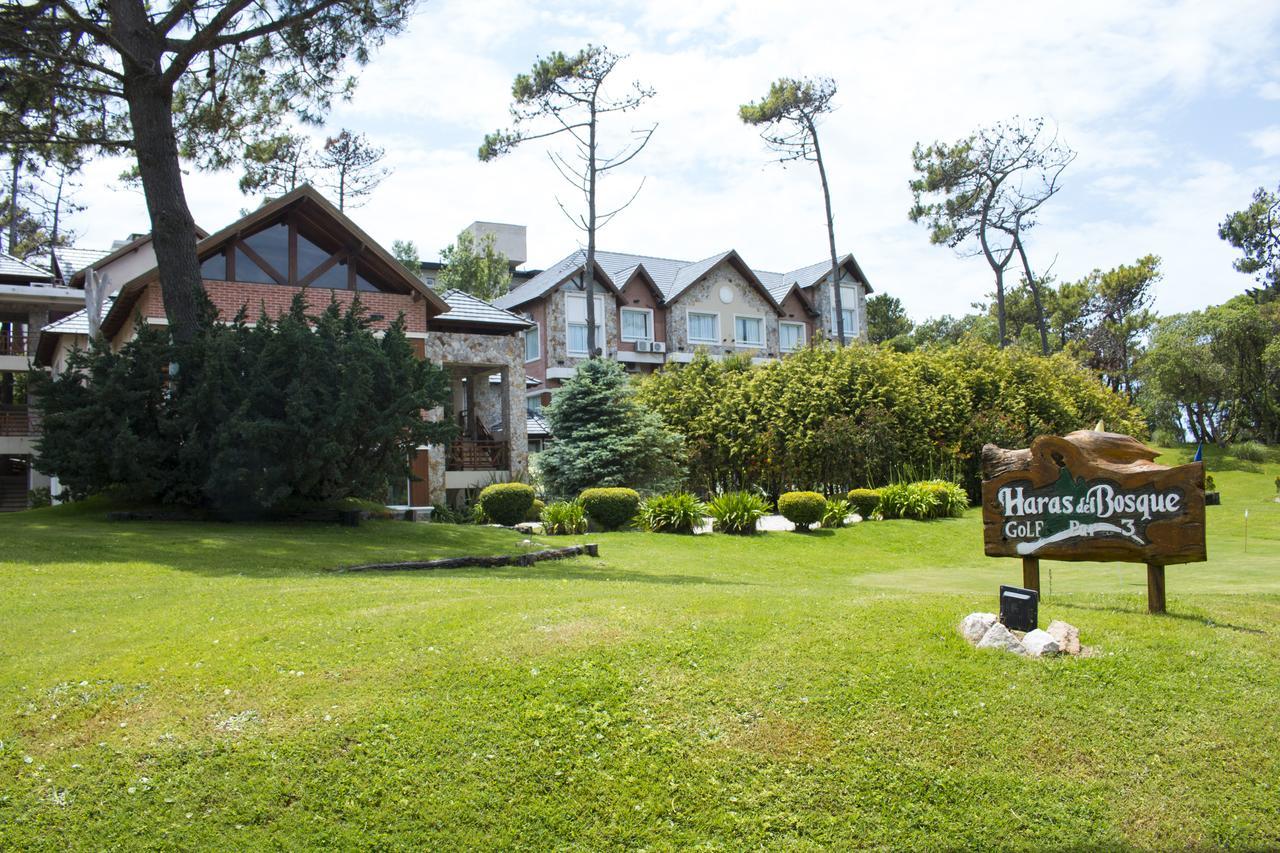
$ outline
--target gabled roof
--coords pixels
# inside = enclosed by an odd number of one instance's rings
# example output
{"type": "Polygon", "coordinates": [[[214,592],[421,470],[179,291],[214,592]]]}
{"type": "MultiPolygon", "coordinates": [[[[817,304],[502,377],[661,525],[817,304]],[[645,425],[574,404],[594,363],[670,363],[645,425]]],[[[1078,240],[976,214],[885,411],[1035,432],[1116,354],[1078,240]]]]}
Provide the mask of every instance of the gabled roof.
{"type": "Polygon", "coordinates": [[[59,274],[64,281],[69,281],[79,272],[91,266],[111,254],[110,250],[87,249],[76,247],[60,247],[53,250],[53,255],[59,274]]]}
{"type": "MultiPolygon", "coordinates": [[[[151,233],[139,235],[106,253],[101,257],[90,263],[77,269],[67,282],[70,286],[84,287],[85,272],[90,267],[99,269],[142,247],[151,241],[151,233]]],[[[208,236],[208,232],[196,225],[195,230],[198,239],[203,240],[208,236]]]]}
{"type": "Polygon", "coordinates": [[[46,282],[52,280],[52,275],[49,271],[40,269],[6,253],[0,252],[0,279],[11,281],[27,281],[46,282]]]}
{"type": "MultiPolygon", "coordinates": [[[[776,273],[750,269],[735,250],[728,250],[698,261],[690,261],[597,250],[595,261],[618,291],[642,268],[663,303],[670,303],[721,263],[730,263],[777,308],[794,283],[803,288],[811,287],[821,281],[830,269],[830,261],[822,261],[788,273],[776,273]]],[[[586,251],[578,250],[496,300],[494,304],[504,308],[514,308],[540,298],[557,287],[582,268],[586,251]]],[[[848,266],[858,280],[865,284],[866,280],[852,255],[847,253],[840,262],[848,266]]]]}
{"type": "MultiPolygon", "coordinates": [[[[384,248],[307,183],[296,189],[267,203],[217,232],[200,240],[196,247],[197,254],[202,260],[220,249],[234,237],[267,222],[292,207],[305,205],[308,216],[314,220],[319,219],[353,238],[361,250],[367,251],[377,262],[384,277],[400,282],[410,291],[422,295],[438,314],[450,311],[449,306],[441,297],[388,253],[384,248]]],[[[142,289],[159,278],[159,269],[154,267],[125,284],[119,291],[111,311],[103,319],[103,332],[109,336],[115,331],[128,315],[142,289]]]]}
{"type": "Polygon", "coordinates": [[[432,319],[432,325],[464,325],[472,327],[486,327],[496,331],[510,331],[533,328],[535,324],[527,319],[511,312],[497,307],[472,295],[456,289],[445,291],[442,295],[450,310],[432,319]]]}
{"type": "Polygon", "coordinates": [[[772,291],[780,307],[793,291],[807,313],[814,317],[820,315],[810,295],[797,283],[793,282],[789,285],[785,285],[772,291]]]}

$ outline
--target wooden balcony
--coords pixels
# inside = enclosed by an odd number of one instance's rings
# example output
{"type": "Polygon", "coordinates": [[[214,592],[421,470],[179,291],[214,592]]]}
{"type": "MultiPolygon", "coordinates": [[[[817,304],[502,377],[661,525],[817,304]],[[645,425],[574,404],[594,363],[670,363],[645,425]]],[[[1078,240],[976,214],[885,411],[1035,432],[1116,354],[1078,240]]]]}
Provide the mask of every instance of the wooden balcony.
{"type": "Polygon", "coordinates": [[[38,431],[38,420],[36,416],[25,408],[16,408],[0,409],[0,436],[9,437],[24,437],[36,435],[38,431]]]}
{"type": "Polygon", "coordinates": [[[460,438],[449,444],[446,460],[446,471],[474,471],[493,470],[504,471],[509,469],[509,449],[507,441],[479,440],[460,438]]]}
{"type": "Polygon", "coordinates": [[[22,334],[13,335],[0,332],[0,356],[23,356],[28,355],[27,338],[22,334]]]}

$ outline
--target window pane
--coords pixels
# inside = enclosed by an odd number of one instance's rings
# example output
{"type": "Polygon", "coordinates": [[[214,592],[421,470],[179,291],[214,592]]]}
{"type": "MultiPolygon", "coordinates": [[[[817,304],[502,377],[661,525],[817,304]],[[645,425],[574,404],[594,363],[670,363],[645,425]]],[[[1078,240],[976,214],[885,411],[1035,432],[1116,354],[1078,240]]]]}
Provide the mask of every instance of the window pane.
{"type": "Polygon", "coordinates": [[[785,351],[789,351],[798,349],[802,346],[803,336],[803,326],[799,324],[789,323],[781,323],[779,328],[780,336],[780,348],[785,351]]]}
{"type": "Polygon", "coordinates": [[[328,269],[314,281],[310,283],[309,287],[333,289],[348,289],[348,268],[345,261],[340,261],[328,269]]]}
{"type": "Polygon", "coordinates": [[[689,321],[689,336],[691,340],[716,341],[716,315],[691,313],[688,315],[689,321]]]}
{"type": "Polygon", "coordinates": [[[740,317],[735,319],[735,339],[737,343],[756,344],[762,344],[762,321],[758,318],[748,318],[740,317]]]}
{"type": "Polygon", "coordinates": [[[585,323],[570,323],[568,327],[568,348],[570,352],[582,353],[586,353],[587,349],[587,327],[585,323]]]}
{"type": "Polygon", "coordinates": [[[536,327],[525,332],[525,361],[536,360],[539,356],[539,331],[536,327]]]}
{"type": "Polygon", "coordinates": [[[276,283],[274,279],[264,271],[241,249],[237,246],[235,260],[235,273],[237,281],[269,284],[276,283]]]}
{"type": "Polygon", "coordinates": [[[625,338],[646,339],[651,337],[649,326],[649,312],[630,309],[624,309],[622,313],[622,331],[625,338]]]}
{"type": "Polygon", "coordinates": [[[225,280],[226,276],[226,261],[225,256],[221,251],[218,254],[211,256],[203,261],[201,265],[201,275],[203,279],[212,280],[225,280]]]}
{"type": "Polygon", "coordinates": [[[357,272],[356,279],[356,290],[364,292],[378,292],[380,289],[375,285],[364,277],[360,272],[357,272]]]}
{"type": "Polygon", "coordinates": [[[301,280],[308,275],[333,253],[320,247],[299,232],[298,239],[298,275],[301,280]]]}
{"type": "Polygon", "coordinates": [[[847,338],[855,335],[857,327],[856,318],[856,311],[847,309],[842,311],[844,332],[847,338]]]}
{"type": "Polygon", "coordinates": [[[245,243],[261,256],[266,263],[270,264],[274,271],[287,281],[289,269],[288,258],[288,226],[283,223],[279,223],[262,231],[245,238],[245,243]]]}

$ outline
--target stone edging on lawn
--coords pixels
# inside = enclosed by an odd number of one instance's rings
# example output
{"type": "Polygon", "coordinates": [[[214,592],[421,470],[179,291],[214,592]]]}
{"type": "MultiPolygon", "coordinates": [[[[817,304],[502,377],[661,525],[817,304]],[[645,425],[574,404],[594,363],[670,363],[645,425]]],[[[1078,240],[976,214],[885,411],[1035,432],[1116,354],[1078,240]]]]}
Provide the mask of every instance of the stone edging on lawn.
{"type": "Polygon", "coordinates": [[[539,561],[562,559],[581,555],[598,556],[598,544],[589,543],[514,555],[478,556],[469,556],[421,561],[415,561],[388,563],[373,563],[350,566],[338,567],[333,571],[342,572],[373,571],[423,570],[476,567],[529,566],[539,561]]]}

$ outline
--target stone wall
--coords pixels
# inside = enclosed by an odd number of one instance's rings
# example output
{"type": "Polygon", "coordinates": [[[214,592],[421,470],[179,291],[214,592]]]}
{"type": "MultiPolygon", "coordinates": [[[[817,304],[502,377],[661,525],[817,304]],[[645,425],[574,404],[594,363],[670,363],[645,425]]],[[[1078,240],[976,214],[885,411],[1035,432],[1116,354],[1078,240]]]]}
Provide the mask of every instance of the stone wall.
{"type": "Polygon", "coordinates": [[[691,352],[701,347],[714,354],[744,353],[764,357],[778,355],[778,318],[776,310],[760,291],[752,285],[730,264],[723,263],[713,269],[701,280],[679,295],[669,308],[667,318],[668,352],[691,352]],[[715,313],[720,315],[720,342],[714,345],[689,341],[687,315],[689,311],[715,313]],[[734,315],[763,316],[765,323],[765,336],[763,348],[739,346],[734,343],[734,315]],[[729,303],[722,302],[719,291],[723,285],[731,289],[733,297],[729,303]]]}
{"type": "MultiPolygon", "coordinates": [[[[546,344],[545,361],[546,367],[576,367],[587,356],[571,355],[567,352],[568,341],[565,308],[565,296],[567,292],[581,294],[572,281],[567,281],[544,298],[546,313],[544,326],[546,344]]],[[[602,345],[598,340],[596,346],[601,346],[606,357],[610,357],[617,352],[619,330],[616,298],[613,291],[598,283],[594,294],[602,298],[605,315],[602,321],[606,340],[602,345]]]]}

